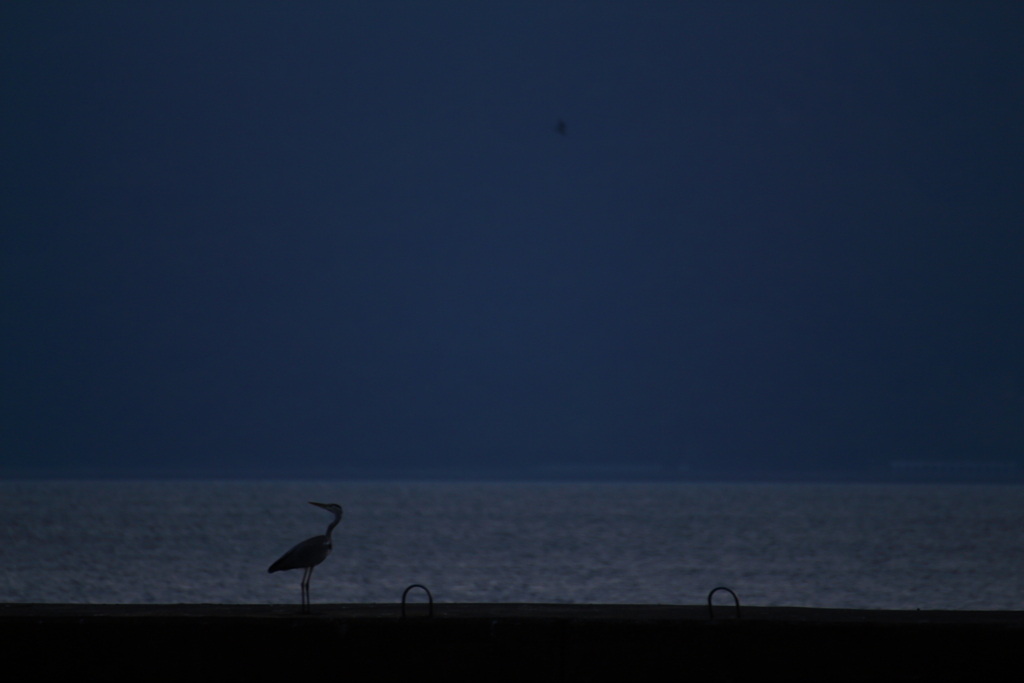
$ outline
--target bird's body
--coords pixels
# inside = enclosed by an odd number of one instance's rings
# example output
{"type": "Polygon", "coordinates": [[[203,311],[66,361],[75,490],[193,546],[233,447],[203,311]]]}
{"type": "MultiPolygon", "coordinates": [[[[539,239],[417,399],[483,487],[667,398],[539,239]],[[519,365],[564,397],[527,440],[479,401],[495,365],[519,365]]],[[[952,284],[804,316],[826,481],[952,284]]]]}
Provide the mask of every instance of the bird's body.
{"type": "Polygon", "coordinates": [[[342,517],[342,509],[340,505],[332,504],[310,503],[335,514],[335,519],[328,527],[326,533],[306,540],[296,545],[270,566],[267,572],[272,573],[279,571],[301,568],[305,569],[301,585],[303,611],[308,611],[310,602],[309,595],[309,582],[314,567],[323,562],[331,552],[332,548],[331,533],[340,522],[342,517]]]}
{"type": "Polygon", "coordinates": [[[306,540],[298,544],[279,559],[269,568],[268,572],[273,573],[277,571],[311,567],[322,563],[332,550],[332,542],[329,536],[321,535],[306,540]]]}

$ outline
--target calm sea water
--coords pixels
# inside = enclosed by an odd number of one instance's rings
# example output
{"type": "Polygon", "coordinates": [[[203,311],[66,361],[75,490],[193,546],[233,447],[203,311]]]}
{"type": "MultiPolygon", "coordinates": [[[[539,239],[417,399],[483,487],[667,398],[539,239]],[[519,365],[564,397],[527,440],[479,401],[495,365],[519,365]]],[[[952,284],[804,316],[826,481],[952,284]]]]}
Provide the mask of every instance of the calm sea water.
{"type": "Polygon", "coordinates": [[[313,602],[396,602],[407,584],[426,583],[439,601],[695,604],[717,585],[733,587],[745,604],[872,608],[970,609],[1024,609],[1024,487],[972,486],[491,483],[14,482],[0,484],[0,602],[163,603],[297,603],[301,571],[268,574],[266,567],[298,541],[323,532],[331,516],[306,501],[340,502],[346,515],[335,535],[335,552],[313,573],[313,602]]]}

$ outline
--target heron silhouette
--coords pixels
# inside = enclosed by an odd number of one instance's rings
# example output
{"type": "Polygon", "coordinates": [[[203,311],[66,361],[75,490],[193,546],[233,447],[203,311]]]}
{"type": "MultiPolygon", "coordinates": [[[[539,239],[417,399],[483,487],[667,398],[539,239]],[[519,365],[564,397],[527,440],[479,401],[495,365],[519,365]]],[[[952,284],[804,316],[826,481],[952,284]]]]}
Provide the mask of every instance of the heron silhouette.
{"type": "Polygon", "coordinates": [[[302,596],[302,613],[310,612],[309,582],[314,568],[325,560],[332,550],[332,543],[331,534],[335,527],[340,523],[343,512],[341,505],[310,502],[310,504],[334,513],[335,518],[328,526],[325,534],[308,539],[296,545],[270,566],[267,572],[272,573],[279,571],[301,568],[305,570],[301,584],[302,596]]]}

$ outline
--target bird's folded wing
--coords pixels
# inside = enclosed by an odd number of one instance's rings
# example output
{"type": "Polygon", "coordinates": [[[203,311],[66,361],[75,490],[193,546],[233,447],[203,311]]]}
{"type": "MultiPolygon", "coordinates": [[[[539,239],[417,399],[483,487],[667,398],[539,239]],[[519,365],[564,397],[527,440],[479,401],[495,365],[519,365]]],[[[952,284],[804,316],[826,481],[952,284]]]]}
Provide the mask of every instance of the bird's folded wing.
{"type": "Polygon", "coordinates": [[[317,564],[323,560],[325,536],[316,536],[300,543],[295,546],[269,567],[268,572],[272,573],[277,571],[298,568],[303,568],[317,564]]]}

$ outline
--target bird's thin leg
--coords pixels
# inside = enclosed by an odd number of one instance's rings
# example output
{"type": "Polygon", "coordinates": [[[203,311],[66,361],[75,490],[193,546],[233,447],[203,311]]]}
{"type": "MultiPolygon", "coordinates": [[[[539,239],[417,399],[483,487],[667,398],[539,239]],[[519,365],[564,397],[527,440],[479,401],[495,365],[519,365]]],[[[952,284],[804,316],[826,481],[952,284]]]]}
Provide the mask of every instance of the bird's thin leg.
{"type": "Polygon", "coordinates": [[[311,611],[311,607],[310,592],[309,587],[312,571],[312,566],[307,570],[305,582],[306,602],[306,609],[307,613],[311,611]]]}
{"type": "Polygon", "coordinates": [[[304,569],[303,577],[300,585],[302,597],[302,611],[303,613],[307,611],[307,585],[310,569],[308,567],[304,569]]]}
{"type": "Polygon", "coordinates": [[[307,613],[311,611],[311,606],[310,591],[309,586],[313,568],[310,567],[306,575],[305,583],[306,599],[306,609],[307,613]]]}
{"type": "Polygon", "coordinates": [[[314,567],[310,567],[309,572],[306,579],[306,591],[307,609],[311,610],[311,602],[309,586],[314,567]]]}

